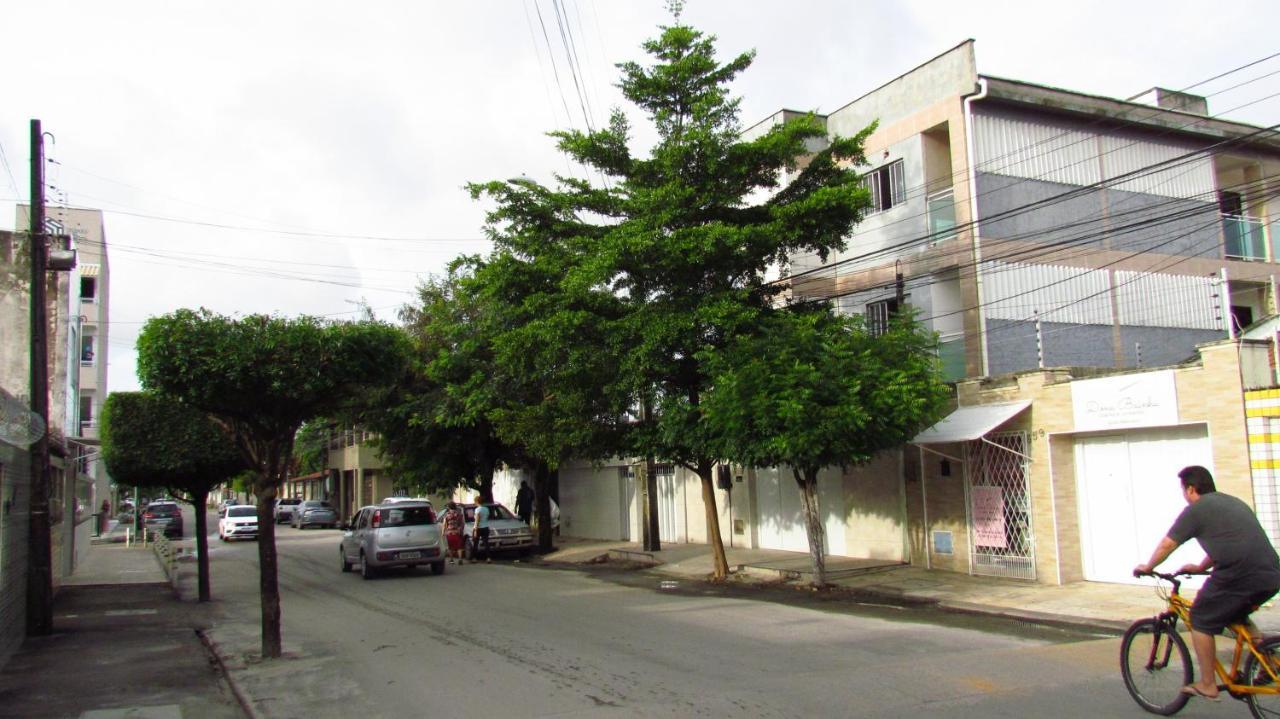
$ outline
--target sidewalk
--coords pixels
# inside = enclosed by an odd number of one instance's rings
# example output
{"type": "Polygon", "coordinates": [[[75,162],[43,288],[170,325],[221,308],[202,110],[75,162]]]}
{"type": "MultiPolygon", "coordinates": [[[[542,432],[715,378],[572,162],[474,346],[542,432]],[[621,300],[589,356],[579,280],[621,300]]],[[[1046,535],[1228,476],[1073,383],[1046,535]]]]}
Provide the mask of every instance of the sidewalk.
{"type": "Polygon", "coordinates": [[[0,670],[0,717],[78,717],[84,719],[176,719],[198,717],[213,719],[237,719],[244,714],[210,664],[211,658],[194,630],[209,623],[209,607],[178,600],[151,547],[92,543],[79,571],[62,581],[54,600],[54,631],[50,636],[28,638],[0,670]]]}
{"type": "MultiPolygon", "coordinates": [[[[1066,625],[1108,632],[1122,631],[1138,618],[1154,615],[1165,607],[1152,585],[1114,584],[1084,581],[1055,586],[1017,580],[976,576],[921,568],[892,562],[831,556],[827,558],[828,582],[867,598],[888,602],[932,605],[947,610],[997,615],[1034,622],[1066,625]]],[[[560,538],[559,548],[541,559],[548,563],[584,564],[608,561],[651,564],[656,571],[680,577],[701,579],[711,575],[713,565],[710,546],[697,544],[664,545],[659,552],[644,552],[638,543],[600,541],[560,538]]],[[[758,549],[725,548],[729,567],[735,577],[768,581],[810,581],[812,561],[807,553],[758,549]]],[[[1255,620],[1266,633],[1280,633],[1280,600],[1275,600],[1255,614],[1255,620]]]]}

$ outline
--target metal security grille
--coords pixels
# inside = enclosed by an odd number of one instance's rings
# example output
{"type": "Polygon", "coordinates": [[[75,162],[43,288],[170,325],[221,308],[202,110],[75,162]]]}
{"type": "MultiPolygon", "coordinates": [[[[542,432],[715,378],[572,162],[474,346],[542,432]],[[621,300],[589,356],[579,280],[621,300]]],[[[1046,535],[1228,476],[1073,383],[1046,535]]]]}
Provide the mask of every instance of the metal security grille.
{"type": "Polygon", "coordinates": [[[970,445],[970,460],[966,483],[972,570],[974,574],[1034,580],[1036,576],[1030,496],[1027,480],[1027,436],[1025,432],[992,433],[970,445]]]}

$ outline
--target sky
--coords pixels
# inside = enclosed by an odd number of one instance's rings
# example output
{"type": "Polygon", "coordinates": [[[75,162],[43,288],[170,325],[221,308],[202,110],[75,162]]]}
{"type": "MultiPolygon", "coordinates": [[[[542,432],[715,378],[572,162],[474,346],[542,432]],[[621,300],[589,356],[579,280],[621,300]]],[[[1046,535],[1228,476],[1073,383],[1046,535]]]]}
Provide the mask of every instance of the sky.
{"type": "MultiPolygon", "coordinates": [[[[104,210],[111,276],[109,390],[136,390],[134,341],[145,319],[188,306],[234,315],[269,313],[355,318],[362,303],[392,322],[422,277],[441,273],[459,253],[485,253],[484,205],[468,196],[467,182],[583,173],[557,153],[547,131],[603,124],[611,108],[626,106],[616,88],[616,62],[647,60],[640,45],[672,20],[663,0],[496,0],[438,1],[222,0],[215,2],[46,0],[8,4],[0,61],[5,98],[0,107],[0,229],[13,229],[16,202],[29,202],[29,121],[35,117],[52,136],[46,147],[50,215],[59,203],[104,210]]],[[[975,38],[979,73],[1124,99],[1156,86],[1180,90],[1280,52],[1280,2],[1241,0],[1211,8],[1193,2],[987,2],[787,0],[686,0],[681,20],[717,38],[722,59],[754,48],[756,61],[731,87],[741,99],[741,121],[746,127],[783,108],[830,112],[963,41],[975,38]]],[[[1280,59],[1271,59],[1194,88],[1209,97],[1210,113],[1262,126],[1279,124],[1280,59]]],[[[634,114],[635,152],[643,155],[652,136],[634,114]]]]}

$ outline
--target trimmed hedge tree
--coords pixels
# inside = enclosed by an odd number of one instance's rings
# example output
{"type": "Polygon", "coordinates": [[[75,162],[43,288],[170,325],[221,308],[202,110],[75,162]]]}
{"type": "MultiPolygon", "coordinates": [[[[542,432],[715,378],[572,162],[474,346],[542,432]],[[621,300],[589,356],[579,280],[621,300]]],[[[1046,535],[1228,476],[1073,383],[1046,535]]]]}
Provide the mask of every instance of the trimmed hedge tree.
{"type": "Polygon", "coordinates": [[[311,317],[288,318],[262,315],[233,318],[202,310],[185,309],[147,321],[138,340],[138,374],[144,388],[158,391],[208,413],[229,433],[241,454],[257,475],[252,489],[258,501],[260,580],[263,658],[278,658],[281,654],[280,608],[273,508],[278,489],[288,477],[296,433],[306,420],[343,413],[353,399],[390,378],[398,376],[409,354],[405,333],[389,325],[370,321],[337,323],[311,317]]]}
{"type": "Polygon", "coordinates": [[[212,489],[245,469],[245,462],[228,435],[203,412],[182,404],[170,398],[147,392],[117,392],[109,394],[104,403],[101,419],[102,456],[108,471],[116,482],[133,486],[162,486],[178,497],[192,504],[195,510],[195,535],[197,544],[199,601],[210,601],[210,586],[207,551],[207,497],[212,489]]]}

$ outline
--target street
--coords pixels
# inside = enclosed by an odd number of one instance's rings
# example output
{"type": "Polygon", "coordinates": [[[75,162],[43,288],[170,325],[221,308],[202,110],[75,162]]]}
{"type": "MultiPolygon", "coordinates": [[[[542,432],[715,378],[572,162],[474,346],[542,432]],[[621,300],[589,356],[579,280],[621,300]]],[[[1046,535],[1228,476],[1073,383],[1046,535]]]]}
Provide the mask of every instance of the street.
{"type": "MultiPolygon", "coordinates": [[[[1118,639],[1024,625],[994,618],[935,614],[920,609],[803,605],[723,595],[716,589],[642,572],[570,571],[500,560],[492,564],[453,566],[441,577],[424,570],[391,573],[371,581],[338,571],[338,530],[299,530],[277,526],[286,658],[275,665],[250,658],[258,649],[256,545],[210,542],[214,596],[220,617],[210,633],[226,653],[246,659],[232,665],[232,673],[267,716],[599,716],[819,716],[892,717],[934,714],[952,717],[1031,716],[1044,717],[1143,716],[1120,682],[1117,660],[1118,639]]],[[[1240,715],[1242,705],[1192,703],[1180,717],[1240,715]]]]}

